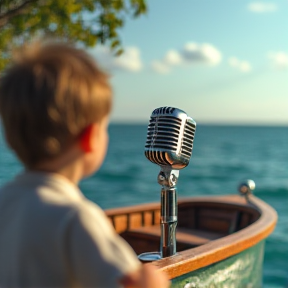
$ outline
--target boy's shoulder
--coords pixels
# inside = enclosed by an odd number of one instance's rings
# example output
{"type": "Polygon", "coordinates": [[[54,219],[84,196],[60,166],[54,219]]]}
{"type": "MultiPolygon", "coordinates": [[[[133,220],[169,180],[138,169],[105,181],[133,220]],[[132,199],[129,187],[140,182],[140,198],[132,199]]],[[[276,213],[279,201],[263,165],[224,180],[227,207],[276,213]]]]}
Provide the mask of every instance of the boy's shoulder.
{"type": "Polygon", "coordinates": [[[13,179],[5,184],[1,189],[0,187],[1,194],[10,194],[15,196],[20,193],[26,198],[30,196],[39,197],[44,201],[48,199],[49,197],[53,199],[57,195],[61,198],[66,198],[71,200],[79,200],[83,198],[83,195],[76,185],[75,185],[63,176],[53,173],[49,173],[33,171],[24,171],[18,175],[13,179]]]}
{"type": "Polygon", "coordinates": [[[24,172],[19,175],[0,189],[0,215],[2,219],[13,219],[18,222],[22,226],[32,227],[32,222],[35,229],[40,229],[44,226],[52,231],[56,231],[63,233],[68,230],[74,229],[80,233],[94,233],[98,231],[109,234],[114,230],[111,223],[106,216],[104,211],[96,204],[87,199],[82,193],[79,188],[67,179],[57,174],[33,172],[24,172]]]}
{"type": "Polygon", "coordinates": [[[25,171],[17,176],[11,181],[4,185],[0,190],[0,207],[11,207],[25,212],[25,216],[35,213],[35,217],[49,217],[53,218],[58,217],[64,217],[66,213],[82,215],[86,213],[94,215],[97,219],[105,214],[98,205],[90,201],[85,197],[77,186],[61,175],[49,173],[25,171]]]}

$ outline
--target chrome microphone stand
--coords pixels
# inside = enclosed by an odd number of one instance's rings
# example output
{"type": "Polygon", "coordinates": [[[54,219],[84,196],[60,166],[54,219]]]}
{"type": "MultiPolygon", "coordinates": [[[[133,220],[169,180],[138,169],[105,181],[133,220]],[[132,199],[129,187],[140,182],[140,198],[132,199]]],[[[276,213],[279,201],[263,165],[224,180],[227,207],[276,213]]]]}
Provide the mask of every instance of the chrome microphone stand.
{"type": "Polygon", "coordinates": [[[174,170],[169,167],[163,166],[161,170],[158,175],[158,184],[162,185],[161,194],[161,216],[160,220],[161,228],[161,236],[160,249],[162,258],[172,256],[176,254],[176,229],[178,218],[177,195],[176,186],[179,175],[179,170],[174,170]]]}
{"type": "Polygon", "coordinates": [[[138,255],[138,257],[141,261],[146,262],[158,260],[167,257],[172,256],[176,254],[176,228],[178,220],[177,194],[176,187],[177,182],[179,175],[179,170],[175,170],[168,166],[162,166],[160,171],[158,175],[158,183],[162,185],[161,194],[161,216],[160,220],[161,232],[160,248],[160,252],[148,252],[138,255]]]}

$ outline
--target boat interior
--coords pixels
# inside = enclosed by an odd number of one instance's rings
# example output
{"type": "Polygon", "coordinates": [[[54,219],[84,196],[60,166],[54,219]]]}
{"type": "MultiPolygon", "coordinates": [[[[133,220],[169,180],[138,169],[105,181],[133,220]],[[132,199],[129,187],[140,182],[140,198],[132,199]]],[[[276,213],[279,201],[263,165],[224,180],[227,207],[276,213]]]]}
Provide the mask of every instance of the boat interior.
{"type": "MultiPolygon", "coordinates": [[[[247,203],[246,198],[236,195],[224,196],[180,199],[178,202],[178,221],[176,233],[177,252],[196,247],[237,232],[250,225],[260,218],[261,214],[257,207],[247,203]]],[[[160,247],[161,230],[160,225],[160,204],[156,203],[125,207],[106,210],[106,214],[112,223],[117,233],[125,239],[132,247],[137,254],[154,251],[159,251],[160,247]]]]}

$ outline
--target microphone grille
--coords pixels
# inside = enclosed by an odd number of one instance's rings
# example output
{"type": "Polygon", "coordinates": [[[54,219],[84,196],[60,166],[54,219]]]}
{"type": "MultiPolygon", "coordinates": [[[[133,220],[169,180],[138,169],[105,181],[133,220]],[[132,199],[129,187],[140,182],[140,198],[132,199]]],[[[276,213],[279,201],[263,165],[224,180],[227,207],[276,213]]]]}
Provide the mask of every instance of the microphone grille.
{"type": "Polygon", "coordinates": [[[184,136],[182,140],[181,153],[185,155],[190,158],[192,155],[193,144],[196,127],[196,125],[192,122],[194,122],[192,118],[188,117],[186,121],[186,125],[184,127],[184,136]]]}
{"type": "Polygon", "coordinates": [[[196,127],[196,122],[183,111],[179,109],[171,107],[161,107],[154,110],[152,113],[148,127],[146,144],[145,145],[145,155],[150,161],[159,165],[165,166],[169,165],[176,169],[181,169],[188,165],[190,159],[192,154],[194,136],[196,127]]]}

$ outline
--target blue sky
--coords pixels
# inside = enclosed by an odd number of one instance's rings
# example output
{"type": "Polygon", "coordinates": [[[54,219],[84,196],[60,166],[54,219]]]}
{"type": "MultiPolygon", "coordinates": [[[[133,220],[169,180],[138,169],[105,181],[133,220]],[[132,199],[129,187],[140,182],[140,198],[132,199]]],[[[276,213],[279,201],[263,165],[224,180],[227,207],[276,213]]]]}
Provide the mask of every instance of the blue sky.
{"type": "Polygon", "coordinates": [[[125,52],[120,58],[113,58],[106,47],[96,47],[90,51],[101,64],[112,75],[111,79],[115,94],[114,109],[111,117],[113,122],[147,122],[153,109],[162,106],[173,106],[183,110],[199,123],[252,124],[288,124],[288,0],[269,1],[193,0],[149,0],[148,5],[148,14],[136,19],[128,19],[120,34],[125,52]]]}

